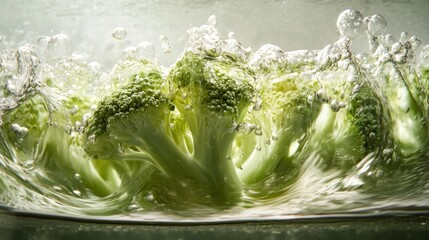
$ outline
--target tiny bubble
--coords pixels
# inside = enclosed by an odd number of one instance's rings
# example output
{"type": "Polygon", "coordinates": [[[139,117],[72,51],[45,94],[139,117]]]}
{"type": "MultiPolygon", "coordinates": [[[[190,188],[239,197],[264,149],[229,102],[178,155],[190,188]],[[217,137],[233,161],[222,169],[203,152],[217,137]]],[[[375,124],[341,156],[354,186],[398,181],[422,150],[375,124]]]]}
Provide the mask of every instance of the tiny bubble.
{"type": "Polygon", "coordinates": [[[215,15],[211,15],[208,19],[207,25],[208,24],[210,26],[215,27],[217,23],[217,20],[215,15]]]}
{"type": "Polygon", "coordinates": [[[81,175],[79,173],[75,173],[74,176],[76,180],[81,181],[81,175]]]}
{"type": "Polygon", "coordinates": [[[190,105],[186,105],[184,108],[186,109],[184,110],[190,111],[194,108],[190,105]]]}
{"type": "Polygon", "coordinates": [[[73,192],[76,196],[81,197],[82,195],[80,191],[78,190],[73,190],[73,192]]]}
{"type": "Polygon", "coordinates": [[[119,27],[115,28],[112,32],[112,35],[115,39],[120,40],[122,40],[126,38],[127,34],[127,33],[126,29],[125,29],[121,27],[119,27]]]}

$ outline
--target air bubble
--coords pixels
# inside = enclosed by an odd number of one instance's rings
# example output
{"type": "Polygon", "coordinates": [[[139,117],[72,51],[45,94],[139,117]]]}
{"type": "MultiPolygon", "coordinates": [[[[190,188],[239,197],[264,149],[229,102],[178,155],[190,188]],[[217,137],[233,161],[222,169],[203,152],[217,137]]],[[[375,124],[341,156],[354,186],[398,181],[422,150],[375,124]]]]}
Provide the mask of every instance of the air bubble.
{"type": "Polygon", "coordinates": [[[329,99],[327,95],[325,90],[323,89],[319,89],[316,93],[316,97],[319,102],[323,102],[326,103],[330,100],[329,99]]]}
{"type": "Polygon", "coordinates": [[[393,149],[391,148],[387,148],[383,150],[383,155],[387,157],[391,157],[393,154],[393,149]]]}
{"type": "Polygon", "coordinates": [[[209,16],[208,20],[207,25],[214,27],[216,27],[217,23],[217,19],[215,15],[210,15],[212,16],[209,16]]]}
{"type": "Polygon", "coordinates": [[[130,46],[130,47],[125,48],[122,53],[122,57],[125,58],[133,58],[137,56],[137,51],[136,47],[134,47],[130,46]]]}
{"type": "Polygon", "coordinates": [[[139,57],[140,58],[146,58],[153,59],[155,56],[155,50],[153,44],[150,42],[144,41],[137,45],[137,46],[136,50],[139,57]]]}
{"type": "Polygon", "coordinates": [[[239,124],[238,124],[236,128],[236,132],[239,134],[247,135],[251,133],[255,128],[256,127],[252,124],[244,122],[243,122],[239,124]]]}
{"type": "Polygon", "coordinates": [[[73,190],[73,192],[76,196],[81,197],[82,195],[80,191],[78,190],[73,190]]]}
{"type": "Polygon", "coordinates": [[[194,108],[190,105],[186,105],[184,108],[185,110],[190,111],[194,108]]]}
{"type": "Polygon", "coordinates": [[[286,64],[286,57],[284,52],[280,47],[270,44],[265,44],[258,49],[250,60],[249,63],[250,66],[258,68],[271,68],[275,69],[276,68],[281,67],[286,64]]]}
{"type": "Polygon", "coordinates": [[[386,35],[384,40],[386,45],[389,46],[393,45],[395,42],[395,40],[393,36],[394,35],[388,34],[386,35]]]}
{"type": "Polygon", "coordinates": [[[368,20],[368,32],[372,35],[377,37],[385,33],[387,29],[387,23],[384,17],[380,15],[372,15],[368,20]]]}
{"type": "Polygon", "coordinates": [[[88,139],[90,142],[95,142],[96,138],[94,134],[93,134],[89,136],[88,139]]]}
{"type": "Polygon", "coordinates": [[[162,41],[161,46],[161,47],[164,53],[169,53],[171,52],[173,48],[169,43],[168,41],[169,41],[167,37],[163,35],[160,35],[159,38],[162,41]]]}
{"type": "Polygon", "coordinates": [[[331,101],[330,106],[332,111],[337,112],[341,109],[340,108],[338,100],[335,99],[331,101]]]}
{"type": "Polygon", "coordinates": [[[136,211],[140,209],[140,207],[136,204],[132,204],[128,206],[128,210],[131,211],[136,211]]]}
{"type": "Polygon", "coordinates": [[[125,39],[127,35],[127,30],[122,27],[118,27],[116,28],[112,31],[112,35],[115,39],[120,40],[121,40],[125,39]]]}
{"type": "Polygon", "coordinates": [[[19,125],[15,123],[11,125],[11,128],[14,133],[18,136],[18,138],[22,139],[23,138],[28,135],[28,129],[19,125]]]}
{"type": "Polygon", "coordinates": [[[337,29],[340,35],[342,36],[346,36],[351,38],[355,38],[363,33],[365,28],[363,18],[360,12],[352,9],[348,9],[348,10],[343,11],[339,16],[337,20],[337,29]]]}
{"type": "Polygon", "coordinates": [[[230,39],[234,39],[235,37],[235,33],[233,32],[229,32],[228,35],[229,40],[230,39]]]}
{"type": "Polygon", "coordinates": [[[56,57],[58,57],[60,58],[69,56],[71,53],[70,41],[67,35],[63,34],[57,34],[52,38],[52,42],[50,42],[50,46],[52,54],[56,57]]]}
{"type": "Polygon", "coordinates": [[[278,135],[275,133],[272,134],[272,139],[273,141],[277,141],[278,139],[278,135]]]}
{"type": "Polygon", "coordinates": [[[257,111],[261,110],[262,106],[262,100],[259,96],[255,101],[255,102],[252,109],[255,111],[257,111]]]}
{"type": "Polygon", "coordinates": [[[80,174],[79,173],[75,173],[74,176],[75,179],[79,181],[83,180],[82,179],[80,174]]]}
{"type": "Polygon", "coordinates": [[[406,32],[402,32],[400,36],[400,42],[403,43],[407,42],[408,38],[409,38],[409,34],[406,32]]]}

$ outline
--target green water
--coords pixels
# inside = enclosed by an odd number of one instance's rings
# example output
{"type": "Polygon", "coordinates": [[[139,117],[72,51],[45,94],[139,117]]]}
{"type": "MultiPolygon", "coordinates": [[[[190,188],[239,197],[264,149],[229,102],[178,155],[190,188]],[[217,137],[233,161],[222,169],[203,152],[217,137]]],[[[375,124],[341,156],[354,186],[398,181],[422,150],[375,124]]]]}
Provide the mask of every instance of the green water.
{"type": "MultiPolygon", "coordinates": [[[[73,50],[73,38],[63,33],[40,37],[35,45],[4,40],[0,54],[0,114],[1,118],[0,167],[0,204],[6,211],[56,216],[87,220],[170,222],[225,222],[308,218],[328,216],[362,216],[399,213],[403,214],[426,213],[429,209],[429,162],[428,123],[429,47],[417,36],[401,33],[395,36],[389,34],[385,18],[379,15],[363,16],[358,11],[348,10],[341,13],[329,29],[339,32],[335,39],[319,47],[322,50],[285,50],[266,41],[259,49],[248,48],[237,33],[221,34],[217,26],[223,18],[211,16],[195,27],[189,28],[185,47],[177,48],[171,39],[160,35],[160,51],[171,55],[158,57],[166,76],[170,70],[170,64],[177,60],[172,56],[175,52],[190,51],[196,54],[227,55],[242,62],[257,73],[274,72],[273,81],[296,78],[318,81],[322,87],[313,95],[308,96],[308,103],[321,102],[320,117],[315,120],[305,139],[314,139],[315,147],[301,143],[298,136],[288,147],[287,161],[280,161],[261,179],[241,190],[239,199],[225,208],[193,201],[193,192],[189,193],[186,184],[160,186],[146,181],[158,173],[140,162],[119,162],[91,159],[74,143],[82,133],[83,122],[93,113],[95,105],[102,95],[107,95],[136,71],[141,59],[157,59],[154,43],[147,41],[125,48],[117,60],[92,61],[98,55],[85,56],[93,52],[80,53],[73,50]],[[323,120],[344,113],[343,99],[329,99],[325,97],[341,89],[331,84],[339,78],[352,82],[357,78],[363,79],[378,92],[385,114],[378,126],[389,126],[381,130],[368,127],[365,134],[378,150],[361,154],[360,150],[350,150],[348,136],[343,136],[337,122],[323,120]],[[46,152],[52,134],[68,140],[62,146],[46,152]],[[89,104],[80,106],[78,100],[64,105],[62,101],[76,94],[85,98],[89,104]],[[45,132],[36,126],[25,125],[29,120],[51,126],[45,132]],[[333,130],[327,135],[316,129],[323,129],[331,123],[333,130]],[[298,154],[307,147],[315,149],[306,154],[298,154]],[[68,122],[60,121],[63,115],[71,116],[68,122]],[[175,197],[182,197],[183,202],[174,202],[175,197]],[[382,137],[371,140],[373,134],[382,137]],[[24,111],[30,108],[31,115],[24,111]],[[367,47],[360,47],[363,41],[367,47]]],[[[246,119],[235,127],[237,134],[230,157],[240,182],[251,181],[243,172],[256,166],[244,158],[269,151],[270,141],[276,141],[276,133],[263,130],[259,139],[258,126],[246,123],[246,119]],[[241,146],[240,141],[246,140],[246,135],[256,139],[250,146],[241,146]]],[[[129,30],[123,27],[112,29],[109,41],[127,41],[129,30]]],[[[253,112],[265,111],[265,103],[256,97],[252,104],[253,112]]]]}

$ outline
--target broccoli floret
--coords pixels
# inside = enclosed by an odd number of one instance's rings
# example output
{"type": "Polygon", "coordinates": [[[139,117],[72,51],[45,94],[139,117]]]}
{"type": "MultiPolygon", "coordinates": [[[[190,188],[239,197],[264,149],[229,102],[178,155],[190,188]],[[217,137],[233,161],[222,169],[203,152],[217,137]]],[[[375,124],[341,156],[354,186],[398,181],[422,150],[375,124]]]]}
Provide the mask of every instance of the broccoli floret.
{"type": "Polygon", "coordinates": [[[428,96],[424,85],[421,85],[425,82],[424,75],[424,70],[421,78],[419,79],[417,73],[411,73],[405,69],[400,70],[399,67],[391,63],[383,65],[384,69],[380,77],[380,82],[385,89],[384,93],[387,99],[386,104],[389,108],[390,114],[394,120],[392,123],[392,134],[399,153],[405,159],[422,151],[427,144],[428,138],[428,96]]]}
{"type": "Polygon", "coordinates": [[[239,186],[231,155],[232,143],[236,134],[234,127],[243,117],[255,94],[255,90],[253,85],[254,77],[251,72],[238,62],[228,59],[206,59],[201,56],[188,52],[183,55],[169,75],[169,79],[172,84],[172,96],[174,104],[187,121],[193,140],[193,148],[192,157],[209,171],[212,187],[224,191],[228,188],[239,186]]]}
{"type": "Polygon", "coordinates": [[[383,98],[375,87],[370,85],[363,76],[357,76],[354,82],[346,81],[342,74],[338,74],[338,78],[327,80],[322,79],[321,82],[327,103],[325,103],[313,127],[311,135],[306,144],[306,146],[299,157],[301,159],[320,157],[324,163],[320,165],[325,168],[335,167],[339,169],[347,171],[365,157],[371,155],[378,159],[383,159],[383,155],[384,149],[392,149],[391,138],[389,134],[391,121],[383,98]]]}
{"type": "Polygon", "coordinates": [[[170,123],[170,116],[174,108],[163,89],[164,80],[161,75],[160,69],[153,68],[148,72],[142,72],[133,76],[129,83],[102,100],[99,104],[92,117],[88,122],[85,132],[85,147],[87,152],[96,159],[117,160],[139,160],[148,162],[155,166],[168,175],[176,173],[186,175],[191,163],[188,154],[175,146],[170,123]]]}
{"type": "Polygon", "coordinates": [[[191,53],[186,53],[171,70],[166,81],[162,76],[161,68],[143,71],[132,77],[129,83],[101,101],[87,125],[85,133],[85,149],[93,158],[112,160],[140,160],[151,164],[163,174],[159,176],[176,182],[179,178],[189,186],[186,190],[201,189],[214,202],[225,204],[234,204],[240,196],[240,185],[230,156],[232,143],[235,135],[234,124],[242,118],[253,97],[254,89],[251,83],[252,75],[244,68],[227,61],[232,60],[209,60],[191,53]]]}
{"type": "Polygon", "coordinates": [[[37,149],[37,143],[43,139],[46,132],[47,125],[49,120],[49,114],[47,106],[40,96],[36,96],[20,104],[20,106],[5,113],[3,120],[2,128],[3,140],[11,144],[15,147],[13,152],[14,158],[23,161],[28,161],[37,149]]]}
{"type": "MultiPolygon", "coordinates": [[[[318,113],[320,108],[320,102],[315,100],[316,91],[320,88],[317,82],[309,79],[303,79],[297,76],[289,76],[286,74],[279,77],[274,77],[267,75],[258,76],[258,80],[261,85],[260,98],[260,110],[258,105],[245,120],[246,123],[250,123],[255,129],[254,135],[252,134],[243,137],[240,142],[240,147],[244,145],[254,146],[251,152],[242,158],[242,160],[237,162],[240,168],[240,177],[243,182],[247,184],[251,184],[256,183],[270,176],[278,166],[281,161],[289,161],[291,156],[296,154],[300,144],[304,142],[309,129],[318,113]]],[[[294,167],[288,167],[289,175],[294,167]]]]}

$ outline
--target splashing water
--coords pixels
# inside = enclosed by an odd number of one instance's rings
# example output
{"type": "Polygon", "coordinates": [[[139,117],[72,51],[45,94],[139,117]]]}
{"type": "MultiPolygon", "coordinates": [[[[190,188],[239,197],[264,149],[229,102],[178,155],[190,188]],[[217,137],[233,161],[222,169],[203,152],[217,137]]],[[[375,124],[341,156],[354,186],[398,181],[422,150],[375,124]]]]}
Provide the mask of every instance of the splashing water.
{"type": "MultiPolygon", "coordinates": [[[[336,24],[340,39],[320,50],[303,50],[286,52],[277,46],[268,43],[255,51],[245,47],[237,40],[232,32],[224,39],[216,29],[216,16],[209,16],[208,24],[188,29],[189,40],[185,51],[212,56],[224,55],[236,61],[242,61],[256,73],[275,72],[278,77],[274,81],[290,78],[317,79],[323,88],[307,98],[307,104],[318,102],[325,104],[321,111],[328,118],[333,113],[341,114],[343,109],[348,107],[336,92],[343,89],[331,85],[332,81],[339,78],[346,79],[351,93],[361,91],[357,79],[361,78],[377,89],[385,109],[393,109],[383,120],[383,125],[393,125],[393,134],[385,133],[379,141],[386,142],[380,154],[368,153],[361,159],[350,160],[353,156],[346,155],[350,146],[342,146],[330,153],[315,150],[303,158],[302,163],[293,165],[279,164],[278,169],[251,189],[243,189],[241,203],[223,210],[200,206],[182,206],[177,210],[164,206],[158,189],[145,188],[144,183],[151,170],[143,168],[130,169],[133,165],[122,166],[115,163],[81,157],[82,151],[72,145],[49,152],[43,147],[49,144],[49,136],[58,132],[39,131],[36,124],[47,124],[51,129],[60,128],[62,134],[78,139],[99,98],[110,93],[138,71],[140,60],[155,57],[154,45],[148,41],[125,49],[121,58],[110,72],[96,62],[86,62],[84,57],[72,51],[69,45],[70,38],[63,34],[41,37],[37,45],[26,45],[0,52],[0,204],[5,208],[16,211],[41,212],[48,214],[60,214],[73,217],[137,221],[227,221],[253,219],[284,219],[322,215],[370,214],[415,211],[427,212],[429,208],[429,144],[427,139],[429,118],[429,46],[422,46],[419,38],[403,33],[396,43],[388,33],[386,20],[380,15],[365,17],[357,10],[346,10],[340,14],[336,24]],[[355,54],[350,47],[354,39],[364,34],[368,36],[370,53],[355,54]],[[23,116],[30,125],[24,125],[10,113],[21,109],[30,110],[33,116],[23,116]],[[89,103],[82,105],[77,98],[61,103],[75,94],[83,95],[89,103]],[[70,122],[55,122],[56,113],[70,116],[70,122]],[[408,119],[405,113],[414,113],[422,119],[408,119]],[[37,108],[28,109],[35,101],[37,108]]],[[[238,170],[247,166],[244,157],[247,151],[265,152],[278,139],[276,131],[267,135],[260,126],[240,121],[235,128],[239,137],[254,136],[264,138],[261,142],[232,153],[228,160],[233,161],[238,170]]],[[[299,136],[290,145],[288,157],[295,160],[307,136],[299,136]]],[[[320,144],[338,144],[335,139],[343,133],[333,131],[332,135],[324,135],[316,130],[313,137],[321,137],[320,144]]],[[[121,41],[127,34],[124,28],[116,28],[111,35],[121,41]]],[[[265,105],[257,96],[250,111],[261,111],[265,105]]],[[[160,36],[163,52],[170,52],[171,48],[165,36],[160,36]]],[[[326,123],[317,119],[315,123],[316,129],[323,129],[326,123]]],[[[375,130],[368,127],[368,139],[376,138],[375,130]]],[[[170,70],[166,66],[165,75],[170,70]]]]}

